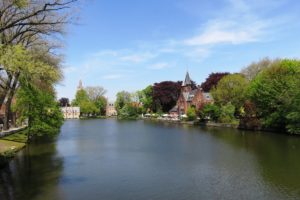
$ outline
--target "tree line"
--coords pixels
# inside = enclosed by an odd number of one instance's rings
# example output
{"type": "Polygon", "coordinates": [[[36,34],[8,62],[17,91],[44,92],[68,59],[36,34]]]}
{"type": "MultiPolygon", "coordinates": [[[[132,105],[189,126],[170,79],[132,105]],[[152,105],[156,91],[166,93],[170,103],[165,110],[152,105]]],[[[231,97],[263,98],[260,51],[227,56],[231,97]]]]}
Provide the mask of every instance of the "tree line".
{"type": "MultiPolygon", "coordinates": [[[[80,116],[85,117],[90,117],[105,116],[106,112],[107,100],[105,97],[106,91],[103,87],[99,86],[90,86],[85,88],[79,89],[76,93],[75,98],[71,103],[72,106],[79,106],[80,108],[80,116]]],[[[58,101],[60,102],[60,106],[64,107],[65,106],[69,106],[69,100],[66,98],[62,98],[58,101]]]]}
{"type": "MultiPolygon", "coordinates": [[[[212,95],[214,102],[206,105],[199,110],[189,108],[187,114],[190,121],[199,118],[203,121],[214,121],[214,122],[235,124],[247,129],[268,129],[282,131],[294,134],[300,134],[300,61],[292,59],[273,59],[265,58],[257,62],[253,62],[238,73],[218,72],[210,74],[204,82],[200,85],[204,92],[208,92],[212,95]]],[[[142,113],[166,113],[175,106],[179,96],[182,82],[165,81],[145,87],[145,89],[132,93],[124,91],[117,93],[116,107],[118,114],[125,118],[130,116],[134,118],[142,113]]],[[[197,86],[193,81],[193,89],[197,86]]]]}
{"type": "Polygon", "coordinates": [[[291,59],[272,59],[265,58],[246,67],[239,73],[227,75],[222,78],[215,87],[213,87],[210,91],[214,99],[214,104],[206,105],[201,112],[203,118],[208,118],[216,122],[231,123],[238,123],[242,128],[255,129],[268,129],[287,132],[293,134],[300,134],[300,61],[291,59]]]}

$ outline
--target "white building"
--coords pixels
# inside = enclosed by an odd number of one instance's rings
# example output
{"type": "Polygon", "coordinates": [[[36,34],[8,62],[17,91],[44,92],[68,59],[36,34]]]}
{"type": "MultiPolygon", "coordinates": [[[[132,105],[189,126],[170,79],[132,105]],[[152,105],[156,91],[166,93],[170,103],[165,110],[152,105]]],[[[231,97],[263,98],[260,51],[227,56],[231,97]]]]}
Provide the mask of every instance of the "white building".
{"type": "Polygon", "coordinates": [[[80,107],[63,107],[61,108],[64,116],[64,119],[79,119],[80,115],[80,107]]]}
{"type": "Polygon", "coordinates": [[[116,111],[114,103],[111,102],[107,104],[106,111],[106,116],[110,117],[113,116],[117,116],[117,111],[116,111]]]}

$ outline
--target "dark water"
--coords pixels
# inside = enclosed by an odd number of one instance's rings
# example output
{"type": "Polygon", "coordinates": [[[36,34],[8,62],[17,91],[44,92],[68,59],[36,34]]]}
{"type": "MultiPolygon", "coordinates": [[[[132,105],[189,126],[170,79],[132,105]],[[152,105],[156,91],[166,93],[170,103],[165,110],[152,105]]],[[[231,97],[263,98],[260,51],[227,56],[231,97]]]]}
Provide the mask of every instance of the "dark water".
{"type": "Polygon", "coordinates": [[[300,137],[294,137],[283,135],[245,132],[229,129],[206,129],[193,127],[137,121],[122,122],[114,120],[76,120],[72,121],[66,121],[56,142],[33,144],[29,146],[12,161],[9,166],[0,171],[0,199],[45,200],[65,199],[76,200],[87,200],[91,199],[100,200],[170,200],[229,199],[300,199],[300,137]]]}

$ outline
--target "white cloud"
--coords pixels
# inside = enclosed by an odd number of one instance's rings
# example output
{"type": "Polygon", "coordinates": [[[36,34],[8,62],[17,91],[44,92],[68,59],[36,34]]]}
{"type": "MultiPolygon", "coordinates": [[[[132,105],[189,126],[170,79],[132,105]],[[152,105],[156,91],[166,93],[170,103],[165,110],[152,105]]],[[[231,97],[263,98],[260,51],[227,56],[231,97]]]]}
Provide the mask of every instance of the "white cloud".
{"type": "Polygon", "coordinates": [[[208,45],[225,44],[223,43],[238,44],[247,43],[261,41],[265,28],[267,28],[268,24],[260,21],[251,22],[247,23],[236,23],[232,21],[221,21],[221,20],[209,24],[202,33],[198,35],[188,39],[184,40],[184,44],[193,46],[208,45]]]}
{"type": "MultiPolygon", "coordinates": [[[[242,44],[263,41],[266,37],[271,29],[276,27],[275,23],[279,21],[278,17],[275,19],[263,17],[262,11],[269,9],[262,6],[262,3],[258,3],[259,5],[250,1],[244,0],[228,0],[228,5],[224,9],[219,12],[219,15],[214,18],[210,19],[207,23],[202,26],[200,31],[195,35],[182,41],[184,45],[195,46],[199,46],[210,45],[210,46],[222,44],[242,44]]],[[[269,5],[276,6],[271,1],[269,5]]]]}
{"type": "Polygon", "coordinates": [[[149,66],[149,69],[157,70],[161,70],[167,68],[171,67],[170,66],[168,63],[162,62],[160,63],[156,63],[149,66]]]}
{"type": "Polygon", "coordinates": [[[104,79],[109,80],[118,79],[122,77],[122,75],[118,74],[108,74],[110,75],[105,75],[101,77],[104,79]]]}
{"type": "Polygon", "coordinates": [[[185,52],[185,56],[196,61],[200,62],[204,60],[211,55],[211,50],[208,48],[194,48],[189,51],[185,52]]]}
{"type": "Polygon", "coordinates": [[[130,53],[119,58],[122,59],[120,60],[127,61],[137,63],[144,62],[148,61],[155,57],[156,57],[156,55],[148,52],[146,53],[134,54],[130,54],[130,53]]]}

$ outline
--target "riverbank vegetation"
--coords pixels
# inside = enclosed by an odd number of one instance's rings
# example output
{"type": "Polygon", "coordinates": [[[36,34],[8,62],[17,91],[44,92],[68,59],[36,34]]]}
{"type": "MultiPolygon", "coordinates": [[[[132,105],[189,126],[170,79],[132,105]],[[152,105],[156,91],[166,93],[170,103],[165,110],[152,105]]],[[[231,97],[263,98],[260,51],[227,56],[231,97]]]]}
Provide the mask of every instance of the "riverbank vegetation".
{"type": "Polygon", "coordinates": [[[256,63],[253,63],[244,69],[238,74],[227,75],[219,81],[216,87],[210,90],[214,100],[214,105],[205,105],[201,114],[204,118],[212,120],[216,122],[224,122],[224,117],[228,118],[227,122],[230,123],[238,120],[241,128],[256,129],[269,129],[287,132],[293,134],[300,134],[300,114],[299,110],[300,92],[300,60],[278,59],[272,60],[268,59],[264,59],[256,63]],[[229,104],[233,105],[233,110],[222,116],[223,110],[229,104]]]}
{"type": "MultiPolygon", "coordinates": [[[[182,119],[192,121],[197,119],[201,121],[209,121],[228,124],[237,125],[241,128],[256,130],[270,130],[286,132],[293,134],[300,134],[300,61],[291,59],[272,59],[265,58],[257,62],[252,63],[237,73],[218,72],[210,74],[206,80],[201,85],[204,92],[208,92],[212,95],[214,102],[203,106],[199,111],[191,107],[182,119]]],[[[132,116],[136,119],[138,114],[149,114],[154,117],[161,116],[175,106],[180,93],[181,86],[181,82],[165,81],[148,86],[142,90],[132,94],[123,91],[117,94],[116,108],[121,118],[128,118],[132,116]],[[131,96],[135,96],[134,100],[131,96]]],[[[197,84],[193,82],[193,88],[197,84]]]]}
{"type": "Polygon", "coordinates": [[[120,119],[137,119],[140,113],[141,115],[142,113],[142,107],[139,100],[140,98],[138,95],[138,93],[130,93],[126,91],[122,91],[117,93],[116,97],[115,107],[117,111],[119,120],[120,119]]]}
{"type": "Polygon", "coordinates": [[[92,87],[90,86],[85,88],[79,89],[76,93],[75,99],[72,101],[71,105],[74,106],[79,106],[80,108],[80,116],[83,117],[94,117],[105,116],[106,108],[107,104],[107,100],[104,95],[105,95],[106,91],[105,89],[99,86],[92,87]]]}
{"type": "Polygon", "coordinates": [[[0,11],[1,15],[0,20],[0,72],[0,99],[1,109],[4,110],[3,125],[3,129],[6,130],[12,127],[26,123],[28,124],[28,138],[33,135],[56,134],[63,121],[62,114],[56,101],[56,95],[54,87],[63,77],[61,67],[62,57],[58,49],[61,45],[61,39],[65,30],[66,24],[72,21],[71,7],[77,0],[53,0],[45,1],[8,0],[0,2],[0,11]]]}

